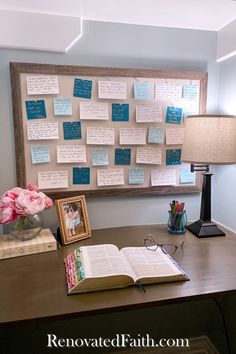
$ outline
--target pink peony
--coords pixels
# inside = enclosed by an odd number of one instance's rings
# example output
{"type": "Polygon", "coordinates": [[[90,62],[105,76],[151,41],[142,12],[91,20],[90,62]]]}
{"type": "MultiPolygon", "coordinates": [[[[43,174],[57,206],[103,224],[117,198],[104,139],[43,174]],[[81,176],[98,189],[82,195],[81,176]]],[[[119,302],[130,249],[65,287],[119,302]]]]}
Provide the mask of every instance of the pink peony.
{"type": "Polygon", "coordinates": [[[15,202],[15,208],[18,215],[26,216],[29,215],[33,215],[38,213],[44,210],[46,206],[45,203],[44,198],[41,194],[40,192],[31,191],[27,190],[23,190],[16,199],[15,202]]]}
{"type": "Polygon", "coordinates": [[[2,197],[1,196],[1,201],[12,207],[13,209],[15,205],[15,201],[17,197],[18,197],[20,192],[24,190],[21,188],[16,187],[4,193],[2,197]]]}
{"type": "Polygon", "coordinates": [[[37,185],[31,184],[27,184],[26,189],[30,191],[34,191],[39,192],[39,187],[37,185]]]}
{"type": "Polygon", "coordinates": [[[45,209],[48,209],[52,207],[53,203],[52,199],[48,197],[45,195],[44,194],[45,198],[45,209]]]}
{"type": "Polygon", "coordinates": [[[7,224],[12,222],[17,219],[17,215],[14,209],[8,206],[4,203],[1,202],[0,205],[0,224],[7,224]]]}
{"type": "Polygon", "coordinates": [[[16,187],[4,193],[0,200],[0,224],[9,223],[15,220],[18,216],[22,216],[33,215],[51,207],[53,204],[52,200],[43,193],[39,191],[38,186],[30,184],[24,189],[16,187]]]}

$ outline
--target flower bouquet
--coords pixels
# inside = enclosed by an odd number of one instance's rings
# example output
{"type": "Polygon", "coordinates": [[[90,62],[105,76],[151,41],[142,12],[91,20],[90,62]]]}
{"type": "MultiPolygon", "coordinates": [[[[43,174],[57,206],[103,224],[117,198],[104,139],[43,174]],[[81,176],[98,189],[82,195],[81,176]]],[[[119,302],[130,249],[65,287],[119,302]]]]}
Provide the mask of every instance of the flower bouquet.
{"type": "Polygon", "coordinates": [[[39,191],[38,186],[30,184],[25,187],[25,189],[17,187],[11,189],[5,192],[2,196],[0,200],[0,224],[8,224],[12,223],[13,227],[12,226],[11,234],[16,238],[23,240],[31,239],[38,235],[42,227],[42,218],[40,213],[44,210],[50,208],[53,204],[52,200],[43,193],[39,191]]]}

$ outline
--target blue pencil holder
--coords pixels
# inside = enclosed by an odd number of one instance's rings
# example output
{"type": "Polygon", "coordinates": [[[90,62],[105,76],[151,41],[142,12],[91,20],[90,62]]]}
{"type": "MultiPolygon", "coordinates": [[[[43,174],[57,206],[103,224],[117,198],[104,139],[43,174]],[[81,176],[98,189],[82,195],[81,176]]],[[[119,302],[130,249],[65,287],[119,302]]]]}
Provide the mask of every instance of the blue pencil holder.
{"type": "Polygon", "coordinates": [[[182,234],[186,232],[187,217],[186,212],[185,210],[181,212],[172,213],[174,212],[170,211],[169,210],[168,226],[168,230],[170,233],[177,234],[182,234]]]}

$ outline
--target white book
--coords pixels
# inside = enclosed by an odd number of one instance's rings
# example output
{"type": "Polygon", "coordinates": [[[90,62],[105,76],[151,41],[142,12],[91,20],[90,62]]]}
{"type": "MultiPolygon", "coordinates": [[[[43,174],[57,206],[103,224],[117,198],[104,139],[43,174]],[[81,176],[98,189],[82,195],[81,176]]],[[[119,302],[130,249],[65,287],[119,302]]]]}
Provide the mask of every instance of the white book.
{"type": "Polygon", "coordinates": [[[42,229],[39,235],[35,238],[31,240],[22,241],[14,239],[13,240],[11,235],[4,235],[0,236],[0,259],[4,259],[33,254],[57,250],[57,242],[50,230],[51,229],[42,229]]]}

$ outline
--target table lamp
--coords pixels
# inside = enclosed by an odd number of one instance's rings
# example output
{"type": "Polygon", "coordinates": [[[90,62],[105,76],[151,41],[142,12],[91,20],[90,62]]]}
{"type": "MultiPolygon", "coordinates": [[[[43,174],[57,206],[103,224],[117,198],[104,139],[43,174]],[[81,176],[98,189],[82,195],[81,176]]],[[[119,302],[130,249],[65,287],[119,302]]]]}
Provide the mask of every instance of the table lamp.
{"type": "Polygon", "coordinates": [[[203,178],[201,204],[200,219],[197,221],[187,226],[187,229],[198,237],[225,236],[224,232],[219,229],[215,223],[211,221],[211,176],[213,175],[209,170],[209,165],[215,165],[232,164],[236,163],[236,117],[227,115],[192,115],[187,117],[184,134],[184,140],[182,150],[182,156],[181,160],[191,164],[191,171],[203,171],[203,178]]]}

